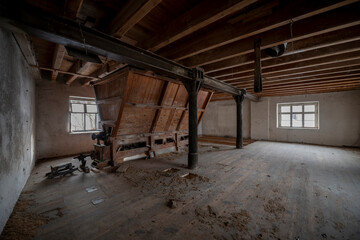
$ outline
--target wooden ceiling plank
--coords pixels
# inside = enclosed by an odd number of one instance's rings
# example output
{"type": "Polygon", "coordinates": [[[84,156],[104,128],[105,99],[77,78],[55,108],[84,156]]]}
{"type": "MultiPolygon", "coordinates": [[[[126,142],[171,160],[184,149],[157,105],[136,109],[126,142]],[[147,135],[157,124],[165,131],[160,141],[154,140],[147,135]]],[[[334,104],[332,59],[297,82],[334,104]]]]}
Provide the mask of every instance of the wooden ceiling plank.
{"type": "MultiPolygon", "coordinates": [[[[301,52],[309,51],[320,48],[327,47],[340,44],[357,40],[360,40],[360,34],[359,36],[360,29],[360,25],[352,27],[343,29],[336,31],[329,32],[329,33],[296,41],[287,46],[284,56],[301,52]]],[[[218,62],[217,62],[202,66],[207,74],[219,71],[229,69],[235,67],[244,65],[252,62],[254,58],[254,53],[250,53],[235,57],[218,62]]],[[[264,60],[272,58],[263,53],[261,58],[264,60]]]]}
{"type": "Polygon", "coordinates": [[[55,71],[52,71],[51,79],[52,81],[56,81],[57,77],[59,72],[57,71],[56,70],[59,70],[61,66],[65,53],[65,48],[63,45],[57,44],[56,45],[54,51],[52,67],[55,71]]]}
{"type": "MultiPolygon", "coordinates": [[[[293,63],[286,64],[278,66],[274,65],[273,66],[271,65],[265,68],[263,68],[262,73],[263,73],[265,77],[267,73],[275,73],[275,72],[280,74],[282,71],[295,70],[299,70],[305,68],[317,66],[321,66],[333,63],[338,63],[352,60],[356,60],[360,59],[360,51],[356,51],[354,52],[344,53],[336,55],[332,55],[332,57],[331,58],[327,57],[314,59],[310,60],[293,63]]],[[[250,74],[253,72],[252,68],[244,68],[244,70],[239,73],[234,73],[233,75],[224,77],[218,77],[219,80],[224,81],[234,80],[245,75],[246,74],[250,74]]]]}
{"type": "Polygon", "coordinates": [[[315,36],[353,26],[360,24],[360,16],[358,13],[358,9],[360,9],[360,3],[356,3],[336,10],[295,22],[292,26],[292,31],[288,25],[277,28],[230,44],[198,54],[194,56],[183,60],[179,63],[189,67],[196,67],[220,61],[245,54],[253,52],[253,43],[255,39],[261,39],[262,43],[262,49],[264,49],[278,45],[286,42],[290,42],[315,36]]]}
{"type": "MultiPolygon", "coordinates": [[[[360,51],[360,40],[356,41],[350,42],[338,45],[322,48],[316,49],[310,51],[289,55],[285,55],[280,57],[272,58],[262,61],[261,66],[262,64],[262,69],[266,69],[266,68],[279,66],[286,65],[293,63],[308,61],[316,59],[323,59],[323,62],[330,60],[329,57],[352,52],[360,51]]],[[[241,66],[226,70],[218,71],[208,75],[221,79],[223,77],[232,76],[235,74],[240,73],[246,71],[252,70],[254,64],[253,62],[246,65],[241,66]]]]}
{"type": "MultiPolygon", "coordinates": [[[[245,24],[239,23],[234,25],[230,24],[216,28],[206,32],[203,36],[196,39],[190,39],[179,44],[166,51],[158,52],[162,56],[178,61],[209,50],[256,35],[260,33],[274,29],[291,23],[291,21],[298,21],[350,4],[357,1],[349,0],[351,1],[331,1],[321,0],[319,1],[303,0],[301,1],[283,1],[282,5],[269,16],[265,16],[264,18],[256,19],[245,24]]],[[[256,9],[252,11],[257,11],[256,9]]]]}
{"type": "MultiPolygon", "coordinates": [[[[320,66],[311,66],[300,69],[292,69],[279,72],[275,71],[276,72],[270,72],[263,74],[265,78],[271,78],[284,77],[295,76],[299,74],[309,74],[321,71],[331,71],[348,68],[349,67],[359,68],[360,64],[360,59],[355,60],[343,61],[339,62],[331,63],[320,66]]],[[[240,76],[235,80],[241,80],[252,77],[251,73],[247,74],[249,75],[240,76]]],[[[230,82],[233,80],[222,80],[225,82],[230,82]]]]}
{"type": "Polygon", "coordinates": [[[166,27],[158,32],[153,39],[146,39],[141,46],[153,52],[157,51],[159,49],[188,35],[217,21],[246,7],[258,1],[259,0],[251,0],[221,1],[205,0],[196,5],[188,11],[182,15],[166,25],[166,27]]]}
{"type": "Polygon", "coordinates": [[[110,35],[113,35],[121,39],[132,27],[140,21],[154,8],[162,1],[160,0],[142,0],[138,1],[127,1],[111,22],[107,30],[110,35]]]}
{"type": "MultiPolygon", "coordinates": [[[[326,71],[322,73],[313,74],[309,73],[305,74],[302,74],[298,76],[277,77],[275,77],[270,78],[264,77],[264,82],[270,83],[268,82],[284,81],[292,79],[299,79],[299,80],[312,77],[316,77],[317,79],[324,78],[335,75],[335,73],[338,77],[339,75],[343,76],[347,74],[352,74],[356,72],[360,71],[360,67],[359,66],[350,68],[338,71],[334,70],[326,71]]],[[[234,81],[236,80],[231,81],[227,81],[227,83],[235,84],[248,82],[254,80],[251,78],[246,78],[248,79],[243,79],[240,81],[234,81]]]]}

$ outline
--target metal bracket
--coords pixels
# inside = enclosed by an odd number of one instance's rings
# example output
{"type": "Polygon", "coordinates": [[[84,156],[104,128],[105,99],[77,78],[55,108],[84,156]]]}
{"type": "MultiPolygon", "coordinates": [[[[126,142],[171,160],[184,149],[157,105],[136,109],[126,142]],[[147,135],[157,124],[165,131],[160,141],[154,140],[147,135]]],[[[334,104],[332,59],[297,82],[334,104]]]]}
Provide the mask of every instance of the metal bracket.
{"type": "Polygon", "coordinates": [[[191,80],[183,80],[183,83],[185,87],[189,93],[198,93],[204,82],[204,69],[199,67],[197,68],[193,68],[191,72],[189,72],[189,76],[193,79],[191,80]]]}
{"type": "Polygon", "coordinates": [[[239,89],[239,94],[237,95],[233,95],[233,97],[237,104],[238,103],[242,103],[244,100],[246,96],[246,91],[245,89],[241,89],[240,91],[239,89]]]}

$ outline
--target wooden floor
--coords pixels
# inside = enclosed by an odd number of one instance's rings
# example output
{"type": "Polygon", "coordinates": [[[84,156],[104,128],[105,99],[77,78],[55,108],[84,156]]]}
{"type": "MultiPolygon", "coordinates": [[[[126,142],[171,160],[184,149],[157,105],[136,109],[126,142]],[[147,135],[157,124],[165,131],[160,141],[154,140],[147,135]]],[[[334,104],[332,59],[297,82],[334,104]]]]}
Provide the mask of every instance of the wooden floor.
{"type": "Polygon", "coordinates": [[[229,147],[202,147],[199,159],[199,168],[190,171],[185,168],[186,154],[169,154],[155,159],[128,161],[114,173],[106,172],[84,174],[80,173],[60,179],[49,180],[42,177],[52,164],[69,161],[69,158],[43,163],[35,168],[25,187],[23,195],[36,201],[28,210],[39,214],[51,215],[51,221],[39,228],[35,239],[221,239],[360,239],[360,149],[349,149],[297,144],[266,142],[258,141],[239,150],[229,147]],[[179,176],[189,172],[200,175],[192,179],[184,179],[179,176]],[[163,173],[162,170],[172,167],[181,170],[173,173],[163,173]],[[90,201],[99,197],[106,201],[94,206],[90,201]],[[94,185],[98,190],[89,193],[85,189],[94,185]],[[174,206],[168,203],[169,199],[174,201],[174,206]]]}
{"type": "MultiPolygon", "coordinates": [[[[210,136],[206,136],[202,135],[204,136],[199,137],[199,142],[202,143],[207,143],[225,145],[236,146],[236,138],[228,137],[210,136]]],[[[243,146],[247,146],[247,145],[252,143],[256,141],[257,140],[247,139],[243,139],[243,146]]]]}

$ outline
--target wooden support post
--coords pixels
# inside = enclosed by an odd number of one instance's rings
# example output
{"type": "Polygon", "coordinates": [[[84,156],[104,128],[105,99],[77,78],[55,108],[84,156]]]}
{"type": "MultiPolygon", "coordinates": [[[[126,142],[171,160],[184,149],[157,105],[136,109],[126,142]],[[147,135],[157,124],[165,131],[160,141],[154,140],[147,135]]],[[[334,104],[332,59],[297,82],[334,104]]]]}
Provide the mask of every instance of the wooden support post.
{"type": "Polygon", "coordinates": [[[254,45],[255,58],[255,62],[254,67],[255,65],[254,78],[254,91],[255,93],[262,92],[262,86],[261,61],[261,40],[259,39],[257,40],[255,40],[254,45]]]}
{"type": "Polygon", "coordinates": [[[242,109],[242,105],[245,98],[245,91],[241,91],[241,94],[233,96],[235,100],[236,104],[236,110],[237,130],[236,143],[236,147],[237,149],[241,149],[243,147],[243,143],[242,124],[242,113],[243,113],[242,109]]]}
{"type": "Polygon", "coordinates": [[[189,98],[189,115],[188,113],[189,121],[189,142],[188,163],[188,168],[193,169],[197,166],[198,160],[198,122],[197,109],[198,93],[200,89],[204,79],[204,72],[202,68],[193,69],[193,80],[184,81],[184,84],[188,92],[189,98]]]}

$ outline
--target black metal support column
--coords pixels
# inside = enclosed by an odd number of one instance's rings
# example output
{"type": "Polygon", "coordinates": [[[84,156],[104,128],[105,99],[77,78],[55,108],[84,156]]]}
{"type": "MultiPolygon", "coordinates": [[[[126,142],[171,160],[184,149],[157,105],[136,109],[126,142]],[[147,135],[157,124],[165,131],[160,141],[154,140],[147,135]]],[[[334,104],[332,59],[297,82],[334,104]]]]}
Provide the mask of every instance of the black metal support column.
{"type": "Polygon", "coordinates": [[[188,164],[188,168],[193,169],[197,166],[198,160],[198,128],[197,101],[198,93],[204,80],[204,72],[202,68],[193,69],[193,73],[192,80],[184,81],[184,86],[186,87],[189,97],[189,112],[188,116],[189,120],[189,131],[188,164]]]}
{"type": "Polygon", "coordinates": [[[235,95],[233,96],[235,100],[236,104],[236,112],[237,128],[236,147],[237,149],[241,149],[243,147],[243,143],[242,124],[242,117],[243,113],[242,109],[242,105],[245,98],[245,92],[243,91],[242,90],[240,95],[235,95]]]}

